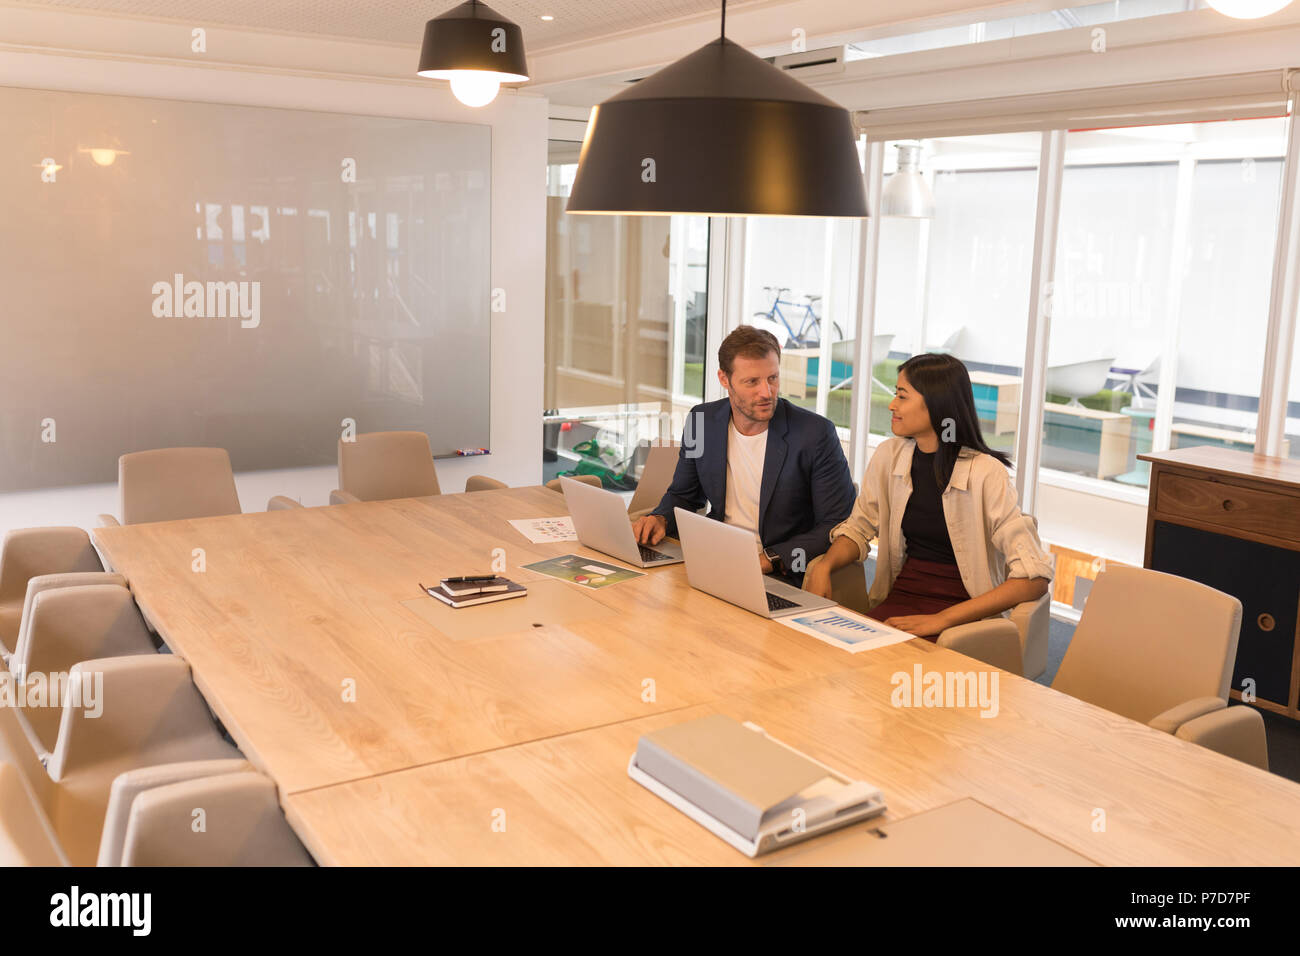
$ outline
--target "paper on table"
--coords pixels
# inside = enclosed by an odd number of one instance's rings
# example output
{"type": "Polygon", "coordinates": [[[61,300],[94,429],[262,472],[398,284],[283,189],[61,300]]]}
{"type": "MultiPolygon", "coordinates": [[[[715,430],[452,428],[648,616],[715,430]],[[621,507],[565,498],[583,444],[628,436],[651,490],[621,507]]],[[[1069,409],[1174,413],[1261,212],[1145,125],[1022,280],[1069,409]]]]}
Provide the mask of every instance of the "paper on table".
{"type": "Polygon", "coordinates": [[[525,565],[521,568],[553,577],[591,589],[596,589],[644,576],[643,572],[635,571],[606,562],[598,561],[575,554],[569,554],[525,565]]]}
{"type": "Polygon", "coordinates": [[[842,607],[837,606],[823,610],[778,618],[778,621],[796,630],[852,653],[874,649],[912,639],[915,635],[893,628],[842,607]]]}
{"type": "Polygon", "coordinates": [[[570,515],[550,518],[510,519],[509,523],[532,543],[572,542],[578,540],[570,515]]]}

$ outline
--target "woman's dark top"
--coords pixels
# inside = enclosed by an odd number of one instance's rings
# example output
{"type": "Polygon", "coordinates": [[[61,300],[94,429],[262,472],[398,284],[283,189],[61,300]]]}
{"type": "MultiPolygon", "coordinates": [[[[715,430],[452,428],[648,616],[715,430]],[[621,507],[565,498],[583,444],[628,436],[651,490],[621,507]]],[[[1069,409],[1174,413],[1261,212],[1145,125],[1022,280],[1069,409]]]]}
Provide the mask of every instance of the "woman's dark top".
{"type": "Polygon", "coordinates": [[[907,557],[949,564],[956,563],[942,505],[941,494],[934,472],[935,453],[924,453],[914,447],[911,468],[912,492],[907,503],[901,525],[904,538],[907,557]]]}

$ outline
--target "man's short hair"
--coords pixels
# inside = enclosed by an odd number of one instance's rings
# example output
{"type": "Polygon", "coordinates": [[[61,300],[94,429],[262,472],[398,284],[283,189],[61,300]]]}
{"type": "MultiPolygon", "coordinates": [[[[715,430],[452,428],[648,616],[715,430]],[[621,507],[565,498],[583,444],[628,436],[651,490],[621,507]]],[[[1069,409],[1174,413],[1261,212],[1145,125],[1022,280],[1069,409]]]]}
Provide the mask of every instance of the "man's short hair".
{"type": "Polygon", "coordinates": [[[719,348],[718,355],[719,368],[730,378],[735,357],[740,356],[756,359],[762,359],[770,352],[775,352],[779,361],[781,348],[778,341],[773,334],[750,325],[741,325],[726,336],[719,348]]]}

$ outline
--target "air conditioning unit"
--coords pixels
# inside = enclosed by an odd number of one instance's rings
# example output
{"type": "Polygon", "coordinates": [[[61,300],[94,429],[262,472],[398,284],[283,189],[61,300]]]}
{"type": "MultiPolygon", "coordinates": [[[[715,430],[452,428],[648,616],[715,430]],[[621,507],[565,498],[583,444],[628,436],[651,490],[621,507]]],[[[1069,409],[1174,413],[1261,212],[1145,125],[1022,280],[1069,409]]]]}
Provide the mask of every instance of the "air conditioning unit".
{"type": "Polygon", "coordinates": [[[844,72],[846,58],[846,46],[839,46],[775,56],[772,61],[775,66],[800,78],[844,72]]]}

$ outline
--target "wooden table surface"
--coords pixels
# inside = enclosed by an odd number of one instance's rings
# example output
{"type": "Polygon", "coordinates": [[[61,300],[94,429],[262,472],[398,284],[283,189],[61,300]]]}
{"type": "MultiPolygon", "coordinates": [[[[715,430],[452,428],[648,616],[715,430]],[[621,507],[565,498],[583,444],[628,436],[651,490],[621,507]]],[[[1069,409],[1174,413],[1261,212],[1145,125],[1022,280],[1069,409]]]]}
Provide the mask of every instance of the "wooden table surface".
{"type": "MultiPolygon", "coordinates": [[[[860,654],[864,665],[779,688],[324,789],[292,794],[285,803],[288,818],[319,862],[331,864],[662,864],[753,865],[750,860],[626,776],[639,735],[672,723],[716,712],[752,722],[830,766],[882,788],[889,808],[882,820],[899,819],[971,796],[1094,861],[1108,865],[1295,865],[1300,858],[1300,786],[1013,675],[1000,673],[998,715],[985,719],[978,708],[904,708],[891,705],[892,675],[921,664],[924,670],[988,670],[976,661],[923,642],[910,642],[860,654]]],[[[796,846],[761,858],[775,861],[796,846]]]]}
{"type": "MultiPolygon", "coordinates": [[[[508,577],[562,589],[580,588],[523,570],[520,565],[572,552],[608,559],[573,542],[530,545],[507,519],[567,515],[563,497],[541,486],[97,529],[94,538],[107,562],[126,575],[140,607],[174,652],[191,664],[197,685],[247,757],[287,794],[785,685],[854,665],[853,657],[688,587],[683,564],[652,570],[634,580],[580,593],[614,613],[475,640],[452,640],[402,602],[435,602],[418,589],[444,576],[491,568],[493,548],[503,548],[508,577]],[[206,569],[194,571],[194,549],[202,548],[206,569]],[[354,681],[355,700],[345,699],[345,681],[354,681]]],[[[450,612],[468,616],[486,608],[450,612]]]]}
{"type": "Polygon", "coordinates": [[[487,565],[492,547],[504,547],[510,575],[522,564],[579,549],[572,544],[529,545],[505,519],[564,514],[563,498],[540,487],[102,529],[94,533],[107,561],[126,574],[146,615],[193,668],[196,682],[250,760],[277,782],[288,819],[319,862],[329,864],[751,863],[626,776],[627,763],[642,732],[717,711],[758,723],[781,740],[883,789],[893,820],[971,796],[1093,860],[1106,864],[1293,865],[1300,857],[1300,786],[1006,673],[999,674],[998,714],[985,719],[977,708],[893,707],[893,674],[990,668],[920,640],[852,656],[690,589],[680,564],[589,594],[617,614],[479,640],[451,640],[402,603],[419,596],[416,582],[487,565]],[[194,548],[205,549],[206,571],[192,571],[194,548]],[[356,680],[356,702],[343,700],[344,679],[356,680]],[[655,681],[652,701],[643,691],[645,678],[655,681]]]}

